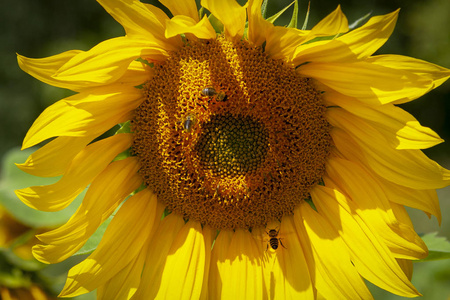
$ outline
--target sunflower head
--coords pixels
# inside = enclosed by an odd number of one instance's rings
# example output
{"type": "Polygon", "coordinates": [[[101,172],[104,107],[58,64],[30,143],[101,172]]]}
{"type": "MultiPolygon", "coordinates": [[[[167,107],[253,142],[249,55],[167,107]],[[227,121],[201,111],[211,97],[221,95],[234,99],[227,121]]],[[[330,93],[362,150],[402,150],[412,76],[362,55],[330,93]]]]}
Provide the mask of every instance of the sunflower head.
{"type": "Polygon", "coordinates": [[[326,107],[320,93],[311,80],[300,75],[284,61],[271,59],[261,48],[253,46],[247,41],[230,42],[222,35],[211,41],[187,40],[185,45],[165,61],[154,66],[154,76],[144,85],[145,101],[136,109],[132,124],[134,139],[132,148],[141,163],[140,171],[147,186],[154,191],[169,210],[217,229],[247,228],[262,226],[285,215],[290,215],[298,204],[309,196],[309,189],[321,180],[331,145],[330,126],[325,117],[326,107]]]}
{"type": "Polygon", "coordinates": [[[266,2],[251,0],[243,7],[233,0],[202,0],[200,12],[194,1],[161,0],[171,13],[170,18],[160,8],[133,0],[99,0],[100,4],[125,28],[126,36],[107,40],[87,51],[70,51],[41,60],[18,57],[21,68],[46,83],[73,90],[78,93],[47,108],[35,122],[25,138],[24,148],[57,137],[36,152],[19,168],[38,176],[64,176],[54,185],[32,187],[16,191],[19,198],[31,207],[48,211],[62,210],[87,187],[86,195],[78,210],[67,223],[56,229],[38,236],[41,243],[34,247],[34,255],[45,263],[57,263],[76,253],[102,224],[109,224],[100,243],[86,260],[70,270],[62,296],[75,296],[97,288],[100,299],[206,298],[213,299],[315,298],[340,299],[372,298],[363,279],[399,295],[411,297],[419,294],[410,281],[412,261],[427,256],[427,248],[413,228],[404,206],[420,209],[441,219],[435,190],[449,185],[450,172],[426,157],[420,150],[442,142],[438,135],[395,105],[413,100],[443,83],[450,75],[447,69],[409,57],[389,55],[373,56],[392,33],[398,12],[371,18],[363,25],[351,31],[340,7],[310,29],[296,29],[297,15],[287,27],[273,25],[277,15],[264,19],[266,2]],[[94,140],[117,123],[123,125],[115,136],[94,140]]]}

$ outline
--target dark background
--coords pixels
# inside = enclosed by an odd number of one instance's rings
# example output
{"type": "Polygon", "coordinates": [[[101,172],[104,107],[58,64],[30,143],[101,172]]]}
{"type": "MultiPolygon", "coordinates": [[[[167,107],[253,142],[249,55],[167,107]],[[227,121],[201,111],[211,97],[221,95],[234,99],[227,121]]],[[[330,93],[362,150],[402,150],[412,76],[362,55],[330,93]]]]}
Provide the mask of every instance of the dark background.
{"type": "MultiPolygon", "coordinates": [[[[54,102],[71,94],[71,92],[49,86],[34,79],[19,69],[15,53],[36,58],[50,56],[67,50],[76,49],[87,50],[103,40],[125,34],[122,27],[93,0],[28,0],[8,1],[0,1],[0,159],[10,149],[19,147],[28,129],[41,111],[54,102]]],[[[385,14],[401,8],[397,26],[390,39],[376,54],[398,54],[416,57],[445,67],[450,68],[450,0],[440,0],[417,1],[409,0],[343,0],[339,2],[330,0],[312,0],[308,30],[340,4],[350,24],[370,11],[374,15],[385,14]]],[[[401,106],[410,112],[425,126],[431,127],[444,139],[450,141],[450,83],[446,82],[442,86],[417,100],[401,106]]],[[[416,264],[416,271],[413,282],[425,295],[424,299],[447,299],[450,295],[450,264],[446,261],[432,263],[424,263],[416,264]]],[[[439,227],[434,217],[431,222],[422,212],[410,211],[418,232],[439,231],[441,236],[450,237],[449,203],[450,188],[439,190],[444,223],[439,227]]],[[[450,168],[450,142],[423,151],[445,167],[450,168]]],[[[286,6],[290,1],[272,0],[269,4],[269,16],[286,6]]],[[[309,3],[303,0],[300,4],[299,23],[301,27],[309,3]]],[[[284,25],[288,23],[292,12],[292,7],[277,21],[276,25],[284,25]]],[[[400,299],[401,297],[389,296],[382,292],[374,290],[377,299],[400,299]]]]}

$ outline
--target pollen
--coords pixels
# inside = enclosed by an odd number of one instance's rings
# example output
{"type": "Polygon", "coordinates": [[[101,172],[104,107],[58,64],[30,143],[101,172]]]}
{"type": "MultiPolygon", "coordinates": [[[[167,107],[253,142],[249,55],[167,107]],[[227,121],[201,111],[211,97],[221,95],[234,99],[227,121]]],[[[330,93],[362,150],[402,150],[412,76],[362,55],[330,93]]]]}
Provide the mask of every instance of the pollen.
{"type": "Polygon", "coordinates": [[[325,163],[331,149],[330,126],[325,117],[326,107],[318,90],[311,79],[298,75],[293,68],[281,60],[272,59],[259,47],[254,47],[244,40],[231,42],[220,36],[215,40],[188,40],[180,50],[173,52],[165,62],[154,65],[153,75],[144,87],[145,101],[136,109],[132,124],[134,140],[132,150],[140,162],[140,173],[148,187],[153,190],[170,211],[181,215],[186,219],[193,219],[217,229],[251,228],[265,225],[269,222],[291,214],[298,204],[308,198],[310,189],[319,183],[325,171],[325,163]]]}

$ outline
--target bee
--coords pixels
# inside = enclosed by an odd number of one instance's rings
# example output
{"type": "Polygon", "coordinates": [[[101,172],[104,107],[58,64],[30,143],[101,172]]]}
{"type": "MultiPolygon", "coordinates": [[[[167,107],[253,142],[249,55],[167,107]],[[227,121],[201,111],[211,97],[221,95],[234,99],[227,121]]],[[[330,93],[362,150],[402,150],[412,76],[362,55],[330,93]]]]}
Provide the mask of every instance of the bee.
{"type": "Polygon", "coordinates": [[[202,95],[210,97],[215,97],[216,101],[225,101],[227,97],[225,93],[221,91],[217,92],[213,87],[205,87],[201,92],[202,95]]]}
{"type": "Polygon", "coordinates": [[[182,122],[183,128],[185,131],[190,132],[193,128],[194,127],[196,122],[196,118],[194,114],[187,114],[184,118],[182,122]]]}
{"type": "Polygon", "coordinates": [[[201,91],[202,95],[206,96],[211,97],[215,96],[217,94],[216,90],[212,87],[207,87],[205,88],[201,91]]]}
{"type": "Polygon", "coordinates": [[[273,250],[277,250],[277,249],[279,246],[280,243],[283,248],[287,249],[283,244],[281,241],[281,238],[278,238],[279,229],[278,231],[275,229],[271,229],[267,232],[266,230],[267,235],[268,233],[269,238],[266,249],[267,252],[269,245],[273,250]]]}

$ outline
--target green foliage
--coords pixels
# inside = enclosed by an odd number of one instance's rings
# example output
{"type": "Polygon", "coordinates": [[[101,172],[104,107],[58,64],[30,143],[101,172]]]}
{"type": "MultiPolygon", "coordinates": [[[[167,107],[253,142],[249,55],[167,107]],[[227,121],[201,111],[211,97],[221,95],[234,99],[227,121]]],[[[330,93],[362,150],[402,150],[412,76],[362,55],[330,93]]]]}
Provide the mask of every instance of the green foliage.
{"type": "Polygon", "coordinates": [[[444,237],[438,237],[436,231],[432,233],[428,233],[421,237],[426,244],[428,248],[429,252],[428,256],[425,259],[419,260],[420,262],[446,259],[450,259],[450,242],[444,237]]]}
{"type": "Polygon", "coordinates": [[[83,192],[66,208],[57,212],[44,212],[33,209],[27,206],[18,199],[14,192],[14,190],[31,186],[46,185],[55,183],[60,177],[46,178],[33,176],[22,171],[15,166],[15,163],[19,163],[25,161],[28,156],[36,149],[30,149],[22,151],[17,148],[11,150],[3,157],[1,162],[0,185],[0,205],[4,206],[17,220],[24,224],[33,228],[46,227],[53,227],[65,223],[74,213],[84,197],[85,192],[83,192]]]}

